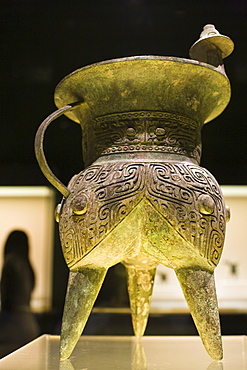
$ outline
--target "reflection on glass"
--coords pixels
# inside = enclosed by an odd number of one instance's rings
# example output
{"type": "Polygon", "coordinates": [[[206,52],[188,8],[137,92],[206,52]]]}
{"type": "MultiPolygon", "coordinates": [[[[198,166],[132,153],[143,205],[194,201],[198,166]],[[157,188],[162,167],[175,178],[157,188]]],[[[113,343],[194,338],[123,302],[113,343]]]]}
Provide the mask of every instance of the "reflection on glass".
{"type": "Polygon", "coordinates": [[[61,361],[60,362],[59,366],[59,370],[75,370],[70,360],[68,358],[67,360],[61,361]]]}
{"type": "Polygon", "coordinates": [[[139,369],[147,370],[148,368],[147,361],[144,348],[143,347],[140,341],[137,341],[135,347],[133,356],[133,360],[131,366],[131,370],[141,370],[139,369]]]}
{"type": "Polygon", "coordinates": [[[224,368],[223,364],[224,363],[215,361],[213,362],[208,366],[207,370],[223,370],[224,368]]]}

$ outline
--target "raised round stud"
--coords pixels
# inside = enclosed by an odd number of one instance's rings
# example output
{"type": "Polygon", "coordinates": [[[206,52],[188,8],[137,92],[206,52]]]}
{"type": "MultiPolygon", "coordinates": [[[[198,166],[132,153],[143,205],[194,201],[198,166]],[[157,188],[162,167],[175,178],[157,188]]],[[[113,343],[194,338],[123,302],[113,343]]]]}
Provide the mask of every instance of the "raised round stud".
{"type": "Polygon", "coordinates": [[[213,198],[206,194],[202,194],[198,199],[199,210],[201,214],[208,215],[212,214],[214,210],[215,204],[213,198]]]}
{"type": "Polygon", "coordinates": [[[74,199],[72,200],[71,204],[71,208],[74,214],[79,215],[83,215],[87,212],[88,206],[88,199],[86,195],[84,194],[79,194],[81,195],[76,195],[74,199]]]}

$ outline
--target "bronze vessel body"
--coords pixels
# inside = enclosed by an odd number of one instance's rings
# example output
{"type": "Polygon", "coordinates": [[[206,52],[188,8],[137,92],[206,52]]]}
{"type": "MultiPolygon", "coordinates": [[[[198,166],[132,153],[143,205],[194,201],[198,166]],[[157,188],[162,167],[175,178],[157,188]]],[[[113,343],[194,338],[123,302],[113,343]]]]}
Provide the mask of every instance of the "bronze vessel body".
{"type": "Polygon", "coordinates": [[[206,349],[211,357],[218,360],[222,358],[221,332],[213,272],[220,259],[225,238],[225,225],[230,216],[218,184],[210,173],[199,165],[201,154],[201,130],[204,124],[215,118],[224,110],[230,99],[230,85],[221,60],[233,50],[233,42],[210,25],[205,27],[200,39],[192,47],[190,53],[194,59],[152,56],[139,56],[106,61],[85,67],[74,72],[61,81],[55,91],[55,103],[59,109],[42,123],[36,135],[36,155],[41,168],[47,178],[64,195],[56,213],[64,257],[70,270],[61,334],[61,359],[69,357],[82,332],[109,267],[121,262],[125,265],[128,277],[128,286],[134,331],[139,339],[144,333],[148,318],[150,302],[156,267],[160,263],[175,270],[196,326],[206,349]],[[46,161],[43,149],[44,133],[49,124],[62,113],[82,126],[82,146],[85,169],[71,179],[68,186],[63,185],[52,172],[46,161]]]}

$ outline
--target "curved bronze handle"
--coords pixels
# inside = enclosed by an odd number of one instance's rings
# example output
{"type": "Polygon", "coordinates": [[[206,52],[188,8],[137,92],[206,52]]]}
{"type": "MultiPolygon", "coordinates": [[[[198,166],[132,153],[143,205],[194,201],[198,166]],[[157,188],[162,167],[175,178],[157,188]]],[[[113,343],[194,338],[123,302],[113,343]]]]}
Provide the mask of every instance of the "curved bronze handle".
{"type": "Polygon", "coordinates": [[[67,105],[59,109],[48,116],[40,125],[36,134],[35,141],[35,152],[36,158],[43,173],[48,180],[64,197],[68,197],[71,192],[53,173],[50,168],[48,164],[44,153],[43,146],[44,135],[46,130],[51,122],[65,113],[75,108],[79,103],[67,105]]]}

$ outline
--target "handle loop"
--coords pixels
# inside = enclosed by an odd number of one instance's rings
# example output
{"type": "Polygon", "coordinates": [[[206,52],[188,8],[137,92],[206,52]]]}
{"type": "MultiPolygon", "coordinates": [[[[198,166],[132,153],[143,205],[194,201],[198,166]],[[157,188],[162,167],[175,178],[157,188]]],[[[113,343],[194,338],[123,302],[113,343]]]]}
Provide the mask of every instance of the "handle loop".
{"type": "Polygon", "coordinates": [[[42,172],[51,184],[66,198],[68,197],[71,192],[53,173],[50,168],[46,160],[43,148],[44,135],[46,130],[52,121],[64,114],[70,111],[80,104],[78,102],[73,104],[67,105],[59,109],[51,114],[42,122],[37,131],[35,138],[35,155],[42,172]]]}

